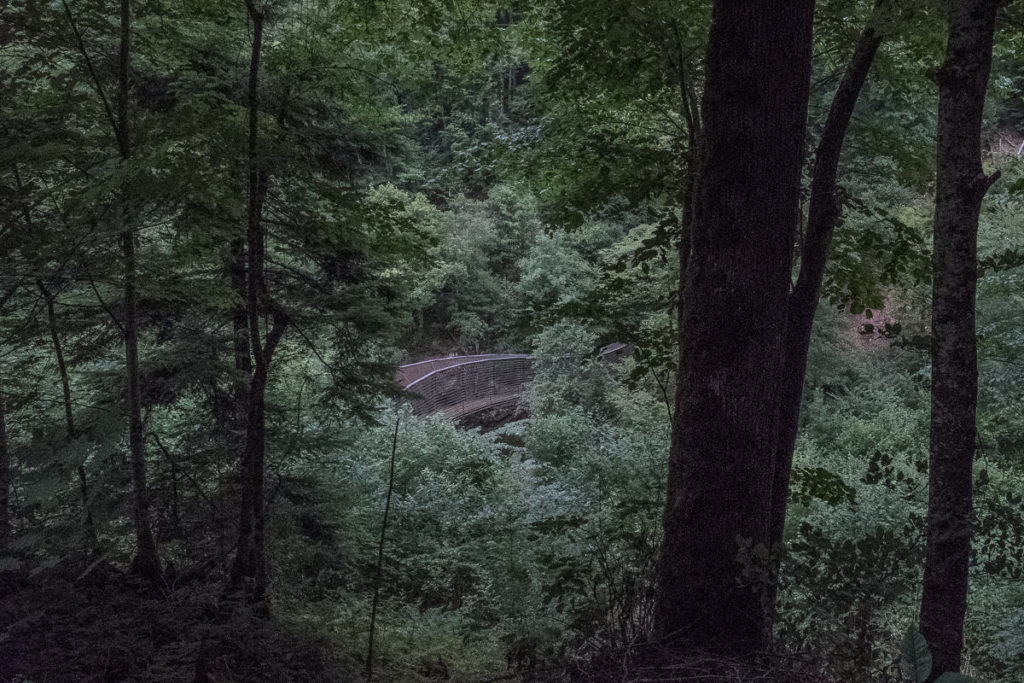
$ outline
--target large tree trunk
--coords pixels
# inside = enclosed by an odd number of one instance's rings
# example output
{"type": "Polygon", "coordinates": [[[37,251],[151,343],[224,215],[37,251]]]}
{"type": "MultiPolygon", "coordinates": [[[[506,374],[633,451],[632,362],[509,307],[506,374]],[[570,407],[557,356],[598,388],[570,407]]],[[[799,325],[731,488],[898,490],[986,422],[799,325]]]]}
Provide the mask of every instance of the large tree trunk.
{"type": "Polygon", "coordinates": [[[835,95],[816,152],[811,187],[807,227],[803,241],[798,279],[789,297],[783,363],[780,375],[779,423],[772,497],[771,526],[771,544],[774,548],[783,541],[790,475],[797,433],[810,340],[831,238],[841,213],[841,207],[837,192],[837,179],[840,157],[851,117],[878,48],[884,37],[870,24],[862,33],[835,95]]]}
{"type": "MultiPolygon", "coordinates": [[[[139,371],[138,338],[137,246],[135,233],[129,215],[130,204],[127,187],[122,187],[122,194],[117,210],[123,259],[124,318],[122,328],[125,346],[127,385],[126,407],[129,421],[129,440],[134,500],[133,518],[136,535],[136,553],[132,563],[133,572],[152,581],[158,581],[163,574],[151,523],[150,502],[147,488],[144,434],[141,410],[141,393],[139,371]]],[[[122,160],[126,163],[131,157],[128,109],[131,38],[131,19],[130,0],[121,0],[117,112],[117,139],[122,160]]]]}
{"type": "Polygon", "coordinates": [[[949,3],[949,30],[945,62],[935,75],[939,86],[937,145],[937,178],[933,252],[932,318],[931,325],[932,394],[930,441],[930,473],[926,559],[919,625],[933,653],[933,674],[959,670],[967,599],[973,486],[972,471],[976,435],[977,359],[975,328],[975,302],[977,263],[976,242],[981,200],[995,177],[985,177],[981,161],[981,124],[992,55],[994,27],[998,0],[956,0],[949,3]]]}
{"type": "Polygon", "coordinates": [[[741,542],[766,547],[769,541],[771,493],[776,437],[778,386],[794,238],[799,214],[800,182],[809,88],[813,0],[793,2],[716,0],[707,57],[700,160],[694,192],[693,230],[687,266],[677,391],[655,615],[657,636],[673,645],[746,656],[766,647],[771,639],[766,583],[752,578],[738,557],[741,542]]]}

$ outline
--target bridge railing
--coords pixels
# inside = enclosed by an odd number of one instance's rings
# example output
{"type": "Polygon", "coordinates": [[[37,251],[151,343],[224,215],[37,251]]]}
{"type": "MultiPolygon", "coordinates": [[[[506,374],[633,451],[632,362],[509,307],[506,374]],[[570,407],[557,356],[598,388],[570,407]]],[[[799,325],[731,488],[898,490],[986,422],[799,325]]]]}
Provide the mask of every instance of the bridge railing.
{"type": "MultiPolygon", "coordinates": [[[[485,354],[431,359],[400,366],[396,379],[407,393],[415,415],[425,415],[442,412],[450,418],[459,418],[485,409],[517,403],[532,378],[532,356],[525,354],[485,354]]],[[[613,343],[600,349],[599,357],[606,362],[617,362],[632,352],[631,344],[613,343]]]]}
{"type": "Polygon", "coordinates": [[[500,356],[471,356],[436,360],[405,366],[401,369],[402,377],[417,377],[404,387],[409,394],[414,414],[421,415],[443,412],[450,417],[459,417],[493,406],[518,400],[532,377],[532,357],[528,355],[509,354],[500,356]]]}
{"type": "Polygon", "coordinates": [[[526,354],[480,354],[476,355],[451,356],[426,360],[400,366],[397,379],[404,388],[408,388],[412,383],[437,370],[442,370],[456,365],[460,365],[471,362],[510,358],[533,358],[526,354]]]}

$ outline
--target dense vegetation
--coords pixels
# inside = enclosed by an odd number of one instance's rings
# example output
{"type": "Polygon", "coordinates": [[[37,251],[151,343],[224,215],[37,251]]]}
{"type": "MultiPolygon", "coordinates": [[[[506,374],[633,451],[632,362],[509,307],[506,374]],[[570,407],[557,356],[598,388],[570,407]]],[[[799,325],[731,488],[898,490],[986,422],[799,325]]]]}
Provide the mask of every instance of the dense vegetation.
{"type": "Polygon", "coordinates": [[[987,0],[944,5],[928,0],[758,2],[390,0],[0,1],[0,681],[634,680],[925,681],[957,669],[983,683],[1024,680],[1024,235],[1018,227],[1024,199],[1024,59],[1019,6],[987,0]],[[399,363],[486,352],[533,353],[533,379],[514,410],[461,424],[412,411],[394,380],[399,363]],[[954,161],[978,153],[976,265],[950,202],[954,161]],[[932,384],[935,358],[966,358],[977,350],[976,432],[963,412],[936,439],[934,404],[968,405],[971,372],[932,384]],[[949,513],[935,462],[952,478],[965,465],[974,504],[949,513]],[[956,638],[956,581],[935,578],[961,561],[968,585],[962,649],[956,638]],[[935,543],[946,514],[964,517],[951,551],[935,543]],[[621,364],[599,360],[598,349],[618,340],[633,350],[621,364]],[[948,75],[974,69],[974,98],[948,75]],[[719,417],[713,397],[725,385],[736,399],[719,417]],[[975,107],[981,150],[963,120],[975,107]],[[746,13],[753,5],[776,14],[767,25],[746,13]],[[741,337],[744,358],[722,362],[741,337]],[[983,14],[996,21],[985,49],[983,14]]]}

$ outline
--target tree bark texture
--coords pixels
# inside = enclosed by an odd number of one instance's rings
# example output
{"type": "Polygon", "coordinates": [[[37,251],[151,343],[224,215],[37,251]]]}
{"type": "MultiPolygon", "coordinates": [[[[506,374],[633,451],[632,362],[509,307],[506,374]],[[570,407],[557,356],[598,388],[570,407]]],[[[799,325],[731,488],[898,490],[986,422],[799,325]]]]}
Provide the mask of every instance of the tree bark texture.
{"type": "Polygon", "coordinates": [[[781,365],[793,246],[800,208],[800,190],[810,73],[813,0],[715,1],[707,58],[700,155],[694,191],[693,227],[684,288],[679,370],[655,614],[656,635],[669,646],[748,656],[770,643],[770,618],[766,603],[767,585],[738,558],[742,542],[766,548],[770,537],[771,490],[777,432],[778,373],[781,365]]]}
{"type": "MultiPolygon", "coordinates": [[[[141,404],[138,343],[138,326],[137,251],[136,236],[129,215],[129,195],[127,187],[123,187],[120,202],[117,208],[122,252],[124,311],[123,332],[125,347],[127,386],[126,406],[129,424],[129,443],[134,499],[134,523],[136,535],[136,553],[132,563],[132,570],[139,575],[153,581],[160,580],[162,572],[157,546],[152,530],[149,494],[147,490],[145,448],[141,404]]],[[[130,0],[121,0],[117,111],[117,140],[122,161],[131,159],[130,130],[128,112],[131,41],[131,15],[130,0]]]]}
{"type": "Polygon", "coordinates": [[[837,180],[840,158],[850,120],[883,36],[870,24],[861,34],[833,100],[816,150],[809,203],[807,228],[803,240],[798,278],[789,297],[782,369],[780,374],[779,421],[771,519],[771,544],[773,548],[783,541],[790,475],[799,422],[800,410],[812,329],[825,269],[830,241],[841,214],[841,205],[837,192],[837,180]]]}
{"type": "Polygon", "coordinates": [[[976,437],[977,355],[975,328],[975,302],[977,267],[977,231],[982,198],[995,177],[985,177],[981,161],[981,124],[992,55],[997,0],[956,0],[949,2],[949,29],[945,61],[935,76],[939,86],[936,202],[933,244],[932,318],[931,326],[932,394],[930,440],[930,474],[926,558],[919,624],[933,655],[933,678],[944,672],[959,670],[967,599],[973,486],[972,471],[976,437]]]}

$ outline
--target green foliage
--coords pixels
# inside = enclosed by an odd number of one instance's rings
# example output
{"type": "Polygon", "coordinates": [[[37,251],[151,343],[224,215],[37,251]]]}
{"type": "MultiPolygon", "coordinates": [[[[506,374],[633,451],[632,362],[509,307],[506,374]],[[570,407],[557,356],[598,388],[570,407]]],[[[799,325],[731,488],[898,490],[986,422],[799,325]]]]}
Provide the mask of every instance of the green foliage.
{"type": "MultiPolygon", "coordinates": [[[[900,666],[904,679],[913,683],[923,683],[927,681],[932,671],[932,659],[926,640],[916,628],[912,627],[907,630],[901,643],[900,666]]],[[[974,679],[959,673],[945,672],[936,679],[936,683],[971,683],[974,679]]]]}
{"type": "Polygon", "coordinates": [[[612,388],[610,368],[596,357],[597,336],[582,325],[566,321],[562,321],[546,329],[536,337],[534,352],[534,378],[529,391],[529,401],[531,413],[539,416],[554,415],[578,409],[607,416],[611,408],[608,398],[612,388]]]}
{"type": "Polygon", "coordinates": [[[584,3],[577,0],[560,0],[537,6],[526,21],[532,40],[525,43],[537,71],[531,77],[539,97],[546,105],[535,129],[519,155],[518,166],[533,182],[547,208],[562,223],[578,226],[589,212],[617,194],[635,206],[654,199],[675,203],[684,169],[678,161],[692,127],[683,110],[697,107],[693,99],[702,77],[699,55],[703,53],[709,19],[708,4],[656,2],[633,6],[606,0],[584,3]]]}
{"type": "MultiPolygon", "coordinates": [[[[420,419],[403,413],[399,434],[395,488],[385,550],[381,653],[399,671],[421,671],[431,662],[442,661],[457,680],[479,680],[482,662],[504,663],[507,657],[540,661],[593,642],[624,644],[647,629],[653,588],[651,580],[659,527],[661,457],[667,430],[650,426],[663,418],[653,407],[645,418],[612,424],[577,412],[515,423],[493,433],[463,431],[438,418],[420,419]]],[[[356,429],[353,441],[290,472],[282,482],[280,520],[273,542],[282,580],[273,590],[313,616],[355,655],[366,636],[366,600],[372,581],[376,542],[386,485],[389,426],[397,416],[388,413],[379,428],[356,429]]]]}
{"type": "Polygon", "coordinates": [[[416,289],[419,304],[417,337],[414,343],[448,334],[462,351],[472,353],[485,349],[507,350],[521,345],[524,321],[518,314],[520,296],[517,285],[520,278],[519,262],[521,255],[534,241],[540,229],[540,221],[533,198],[510,187],[498,186],[492,190],[493,197],[485,201],[462,198],[452,202],[440,219],[438,246],[431,251],[432,266],[416,289]]]}
{"type": "Polygon", "coordinates": [[[792,502],[807,506],[814,500],[819,500],[834,506],[843,502],[854,503],[856,499],[856,489],[848,486],[842,478],[823,467],[808,467],[794,466],[791,471],[790,490],[790,498],[792,502]]]}
{"type": "MultiPolygon", "coordinates": [[[[240,490],[233,318],[243,297],[230,267],[246,228],[249,34],[242,0],[178,3],[135,2],[129,111],[134,155],[122,161],[104,102],[114,104],[118,37],[114,4],[83,0],[68,3],[81,44],[61,3],[7,2],[0,34],[0,376],[13,464],[13,536],[0,553],[0,670],[19,641],[17,665],[52,680],[55,660],[70,662],[58,677],[197,680],[202,655],[216,680],[352,680],[364,656],[393,421],[401,417],[392,515],[385,536],[378,653],[391,680],[531,678],[543,669],[631,647],[650,633],[677,348],[678,247],[692,137],[698,128],[709,3],[554,0],[503,8],[488,2],[269,2],[258,103],[259,163],[266,169],[267,298],[289,314],[291,325],[275,356],[267,396],[266,496],[273,618],[264,622],[222,607],[218,583],[233,554],[240,490]],[[532,349],[535,376],[524,398],[530,417],[487,433],[401,412],[388,402],[399,358],[532,349]],[[125,462],[121,278],[117,209],[126,195],[139,244],[141,369],[152,510],[162,555],[171,565],[165,599],[157,602],[121,574],[133,550],[131,478],[125,462]],[[71,434],[43,290],[53,297],[57,337],[68,367],[71,434]],[[635,354],[619,366],[597,360],[597,350],[611,341],[629,342],[635,354]]],[[[887,37],[854,117],[840,172],[843,217],[834,239],[810,359],[790,495],[776,633],[781,650],[800,654],[833,680],[922,680],[927,652],[905,626],[916,615],[927,491],[929,294],[934,88],[926,73],[940,61],[946,33],[935,2],[893,2],[877,21],[887,37]]],[[[1024,677],[1024,500],[1020,484],[1024,462],[1021,189],[1021,32],[1000,31],[986,125],[989,169],[1003,173],[986,198],[980,229],[978,459],[965,669],[980,680],[1009,683],[1024,677]]],[[[818,2],[809,143],[817,136],[857,34],[876,3],[818,2]]],[[[1019,23],[1020,8],[1008,4],[1001,20],[1019,23]]]]}
{"type": "MultiPolygon", "coordinates": [[[[839,681],[864,675],[880,680],[902,680],[893,666],[894,654],[907,622],[917,615],[927,489],[927,366],[922,367],[919,352],[893,347],[890,342],[867,342],[847,331],[858,323],[858,317],[823,309],[819,316],[808,372],[801,434],[796,451],[786,534],[788,553],[783,564],[778,633],[782,641],[797,649],[831,653],[826,667],[839,681]]],[[[1005,590],[1016,570],[1021,545],[1015,521],[1020,519],[1016,498],[1007,495],[1019,471],[992,451],[976,469],[976,515],[965,654],[969,674],[985,681],[1011,681],[1019,675],[1018,654],[1009,654],[995,634],[1008,632],[1019,610],[1019,596],[1005,590]]]]}
{"type": "Polygon", "coordinates": [[[564,232],[551,235],[542,235],[533,246],[522,263],[523,272],[520,287],[525,303],[535,318],[543,320],[570,306],[578,306],[584,303],[593,287],[596,276],[595,270],[582,254],[573,249],[569,238],[564,232]]]}
{"type": "Polygon", "coordinates": [[[904,677],[912,683],[924,683],[931,674],[932,666],[932,658],[925,638],[916,628],[910,627],[904,635],[901,645],[900,669],[904,677]]]}

